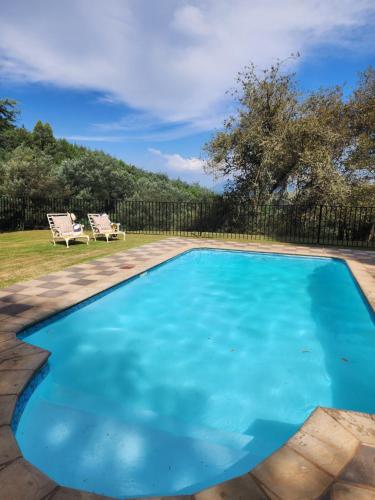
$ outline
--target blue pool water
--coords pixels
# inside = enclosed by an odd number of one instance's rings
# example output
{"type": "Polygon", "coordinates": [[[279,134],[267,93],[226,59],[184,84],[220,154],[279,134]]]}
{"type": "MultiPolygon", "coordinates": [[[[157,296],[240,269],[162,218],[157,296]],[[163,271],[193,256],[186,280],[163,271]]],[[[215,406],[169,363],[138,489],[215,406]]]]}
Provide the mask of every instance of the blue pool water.
{"type": "Polygon", "coordinates": [[[285,442],[298,428],[317,405],[375,412],[375,327],[373,317],[346,265],[338,260],[195,249],[147,273],[26,332],[28,342],[50,350],[49,368],[26,404],[17,427],[16,436],[25,457],[61,484],[122,498],[127,497],[194,492],[213,483],[244,473],[285,442]]]}

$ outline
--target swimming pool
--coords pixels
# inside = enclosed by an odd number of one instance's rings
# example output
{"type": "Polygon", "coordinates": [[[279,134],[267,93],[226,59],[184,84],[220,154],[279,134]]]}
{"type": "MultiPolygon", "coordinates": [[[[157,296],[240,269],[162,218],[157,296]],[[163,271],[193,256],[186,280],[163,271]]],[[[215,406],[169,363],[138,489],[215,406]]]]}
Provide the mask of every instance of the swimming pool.
{"type": "Polygon", "coordinates": [[[373,317],[346,265],[339,260],[212,250],[194,250],[26,332],[26,340],[52,351],[48,369],[26,404],[17,427],[16,436],[25,457],[61,484],[118,497],[194,492],[206,486],[244,473],[278,447],[298,428],[317,405],[374,412],[375,360],[375,329],[373,317]]]}

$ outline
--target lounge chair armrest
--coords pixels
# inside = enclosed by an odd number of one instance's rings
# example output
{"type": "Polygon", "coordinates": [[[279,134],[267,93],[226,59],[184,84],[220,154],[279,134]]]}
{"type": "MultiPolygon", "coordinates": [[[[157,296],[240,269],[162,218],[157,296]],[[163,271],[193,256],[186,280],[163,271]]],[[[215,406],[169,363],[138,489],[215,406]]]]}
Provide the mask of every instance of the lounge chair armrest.
{"type": "Polygon", "coordinates": [[[120,227],[121,224],[119,223],[113,223],[111,224],[113,228],[117,231],[119,231],[120,227]]]}

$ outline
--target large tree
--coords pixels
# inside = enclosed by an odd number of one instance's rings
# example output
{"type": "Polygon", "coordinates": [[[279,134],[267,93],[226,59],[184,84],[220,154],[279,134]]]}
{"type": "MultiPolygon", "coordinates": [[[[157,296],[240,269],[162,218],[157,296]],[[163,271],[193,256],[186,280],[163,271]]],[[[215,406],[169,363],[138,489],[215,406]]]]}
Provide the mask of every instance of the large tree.
{"type": "Polygon", "coordinates": [[[253,65],[240,74],[238,79],[239,87],[234,93],[239,105],[236,115],[226,120],[223,131],[218,132],[205,147],[208,157],[207,170],[215,176],[224,176],[228,178],[227,191],[233,193],[242,201],[251,201],[256,204],[268,201],[273,194],[286,191],[291,174],[294,170],[298,158],[293,146],[295,120],[298,114],[298,93],[295,87],[293,75],[281,73],[281,64],[276,64],[258,76],[256,69],[253,65]]]}
{"type": "Polygon", "coordinates": [[[286,199],[308,204],[342,202],[347,194],[347,186],[343,177],[342,163],[347,147],[347,115],[340,88],[324,90],[305,96],[298,91],[293,73],[284,73],[282,62],[259,74],[254,66],[250,66],[239,78],[239,88],[236,94],[239,105],[236,115],[225,122],[224,129],[216,134],[206,146],[208,157],[208,172],[228,177],[227,191],[238,199],[257,205],[280,199],[286,199]]]}

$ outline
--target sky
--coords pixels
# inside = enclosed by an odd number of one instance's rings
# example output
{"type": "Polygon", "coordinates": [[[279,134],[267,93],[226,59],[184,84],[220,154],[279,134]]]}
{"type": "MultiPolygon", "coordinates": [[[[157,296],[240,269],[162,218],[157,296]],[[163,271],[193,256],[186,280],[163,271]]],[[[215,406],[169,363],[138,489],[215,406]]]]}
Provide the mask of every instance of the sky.
{"type": "Polygon", "coordinates": [[[359,73],[369,65],[375,66],[375,0],[43,0],[0,0],[0,96],[17,99],[21,112],[19,123],[30,130],[38,119],[51,124],[56,136],[96,149],[101,149],[130,163],[152,171],[166,173],[171,177],[214,187],[216,180],[205,174],[203,146],[222,125],[224,118],[234,109],[234,104],[226,91],[234,87],[237,73],[252,61],[260,70],[298,51],[302,55],[289,63],[304,91],[343,83],[348,94],[354,87],[359,73]]]}

